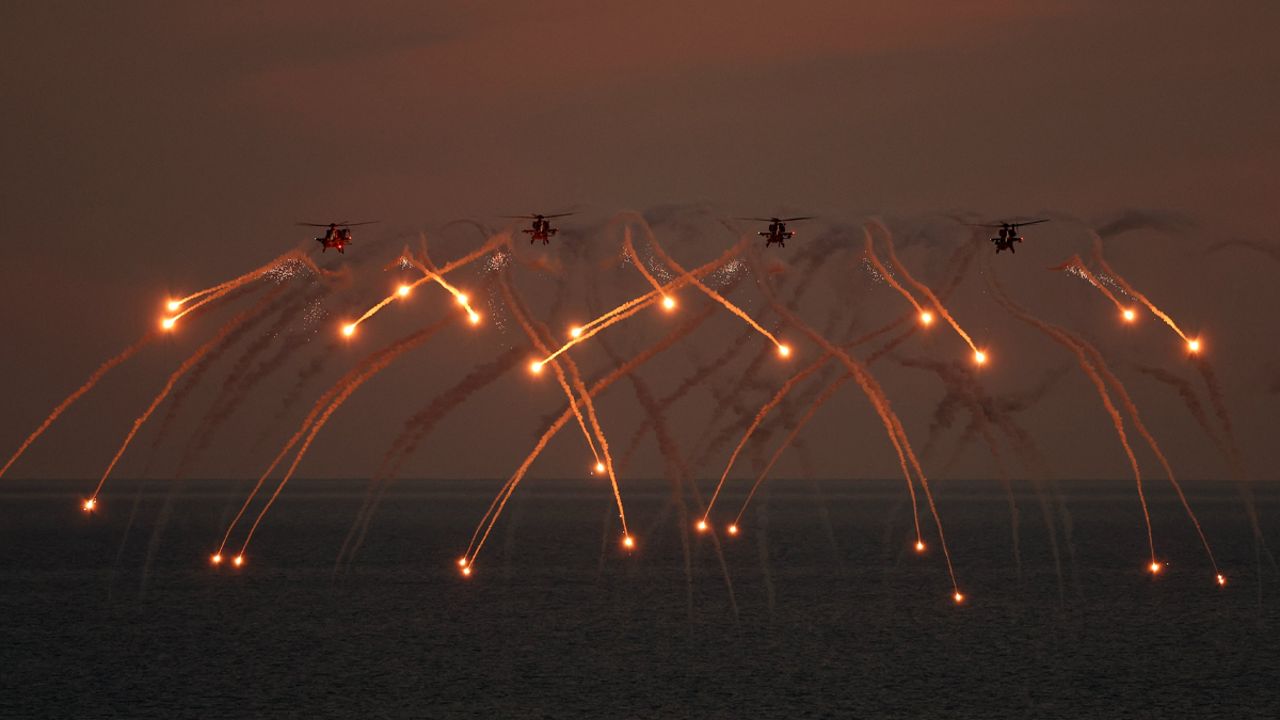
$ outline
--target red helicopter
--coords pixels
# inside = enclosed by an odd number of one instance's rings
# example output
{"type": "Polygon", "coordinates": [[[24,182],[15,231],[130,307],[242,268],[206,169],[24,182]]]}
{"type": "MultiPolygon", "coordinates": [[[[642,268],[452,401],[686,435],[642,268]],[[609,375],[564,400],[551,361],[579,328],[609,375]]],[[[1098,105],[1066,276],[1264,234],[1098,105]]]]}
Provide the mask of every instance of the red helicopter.
{"type": "Polygon", "coordinates": [[[326,228],[325,235],[313,239],[322,244],[322,253],[333,247],[340,253],[345,254],[345,247],[353,242],[351,227],[376,223],[380,221],[364,221],[355,223],[341,222],[327,223],[316,223],[298,222],[298,226],[317,227],[326,228]]]}

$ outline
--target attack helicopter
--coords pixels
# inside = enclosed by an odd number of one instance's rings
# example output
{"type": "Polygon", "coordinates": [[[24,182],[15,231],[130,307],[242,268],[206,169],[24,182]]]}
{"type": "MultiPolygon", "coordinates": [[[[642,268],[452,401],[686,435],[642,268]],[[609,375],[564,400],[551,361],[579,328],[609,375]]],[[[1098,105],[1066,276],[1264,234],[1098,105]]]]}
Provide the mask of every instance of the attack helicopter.
{"type": "Polygon", "coordinates": [[[568,212],[546,215],[535,213],[526,215],[500,216],[509,219],[526,219],[532,221],[531,226],[522,230],[522,232],[530,235],[530,244],[540,239],[544,245],[549,244],[551,237],[558,233],[559,229],[551,226],[550,219],[568,216],[576,213],[568,212]]]}
{"type": "Polygon", "coordinates": [[[1024,241],[1017,231],[1021,227],[1048,222],[1050,219],[1038,219],[1034,220],[1014,222],[1002,221],[998,223],[968,223],[974,227],[998,228],[998,235],[989,239],[995,246],[997,254],[1006,249],[1015,254],[1014,243],[1020,243],[1024,241]]]}
{"type": "Polygon", "coordinates": [[[379,221],[364,221],[353,223],[346,222],[320,223],[298,222],[298,226],[317,227],[326,228],[325,234],[321,237],[313,238],[321,244],[323,253],[330,248],[335,248],[340,254],[345,254],[345,247],[353,242],[351,227],[377,223],[379,221]]]}
{"type": "Polygon", "coordinates": [[[798,216],[796,217],[780,218],[776,217],[764,218],[753,217],[737,219],[770,223],[766,231],[758,231],[757,235],[766,238],[766,248],[776,243],[785,248],[785,241],[796,236],[797,232],[787,229],[786,223],[812,219],[813,216],[798,216]]]}

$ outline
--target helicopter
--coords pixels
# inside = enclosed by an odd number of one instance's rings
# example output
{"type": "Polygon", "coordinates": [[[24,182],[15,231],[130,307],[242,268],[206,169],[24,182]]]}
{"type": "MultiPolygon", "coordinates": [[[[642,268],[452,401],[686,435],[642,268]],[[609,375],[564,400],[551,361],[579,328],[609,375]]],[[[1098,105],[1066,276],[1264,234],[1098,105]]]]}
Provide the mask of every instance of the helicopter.
{"type": "Polygon", "coordinates": [[[764,218],[738,218],[744,220],[749,220],[769,223],[767,231],[758,231],[759,236],[766,238],[766,248],[775,243],[785,248],[785,241],[794,237],[797,233],[786,229],[786,223],[811,219],[813,216],[797,216],[799,217],[780,218],[776,217],[764,218]]]}
{"type": "Polygon", "coordinates": [[[351,227],[375,223],[379,221],[365,221],[355,223],[341,222],[327,223],[314,223],[298,222],[298,226],[317,227],[326,228],[324,236],[315,238],[317,242],[321,243],[323,252],[330,248],[335,248],[340,254],[345,254],[345,247],[353,242],[351,227]]]}
{"type": "Polygon", "coordinates": [[[1019,227],[1037,224],[1050,221],[1047,219],[1038,219],[1029,221],[1015,222],[1002,221],[998,223],[977,224],[969,223],[975,227],[998,228],[998,236],[991,238],[991,242],[995,245],[997,254],[1006,249],[1015,254],[1014,242],[1020,243],[1024,240],[1017,232],[1019,227]]]}
{"type": "Polygon", "coordinates": [[[550,219],[568,216],[576,213],[569,212],[547,215],[534,213],[526,215],[508,216],[501,216],[508,219],[525,219],[532,220],[531,226],[521,231],[530,235],[530,244],[540,239],[544,244],[549,244],[550,238],[558,232],[558,228],[551,227],[550,219]]]}

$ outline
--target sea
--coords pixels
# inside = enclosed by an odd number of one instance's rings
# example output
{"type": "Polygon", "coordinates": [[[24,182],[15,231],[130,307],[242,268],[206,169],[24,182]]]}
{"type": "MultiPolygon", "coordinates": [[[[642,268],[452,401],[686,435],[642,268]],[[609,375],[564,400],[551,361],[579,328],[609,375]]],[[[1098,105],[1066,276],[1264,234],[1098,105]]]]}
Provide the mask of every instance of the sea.
{"type": "MultiPolygon", "coordinates": [[[[717,502],[709,534],[693,530],[709,485],[696,489],[659,480],[623,482],[627,528],[638,544],[628,552],[611,489],[599,480],[529,478],[516,490],[466,578],[456,564],[502,481],[450,480],[293,480],[280,496],[247,548],[243,567],[211,566],[210,557],[252,484],[241,481],[111,481],[92,515],[78,506],[93,481],[0,481],[0,718],[27,718],[1280,718],[1280,482],[1187,481],[1185,493],[1212,550],[1212,560],[1176,494],[1163,482],[1146,483],[1159,573],[1151,574],[1146,526],[1132,481],[941,481],[932,485],[962,603],[957,603],[937,528],[922,495],[917,512],[927,549],[917,554],[912,504],[901,480],[773,480],[751,502],[734,537],[726,532],[746,494],[734,484],[717,502]]],[[[234,552],[244,536],[240,526],[228,546],[234,552]]]]}

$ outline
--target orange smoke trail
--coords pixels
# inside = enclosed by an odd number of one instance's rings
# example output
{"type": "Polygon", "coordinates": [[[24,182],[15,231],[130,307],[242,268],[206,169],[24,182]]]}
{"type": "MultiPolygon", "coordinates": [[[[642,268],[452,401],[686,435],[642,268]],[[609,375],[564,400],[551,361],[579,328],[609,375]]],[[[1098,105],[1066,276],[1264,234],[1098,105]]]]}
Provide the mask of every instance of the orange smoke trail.
{"type": "Polygon", "coordinates": [[[771,341],[777,348],[780,355],[786,357],[790,355],[790,347],[780,341],[771,333],[761,326],[744,311],[690,274],[678,263],[666,253],[653,234],[647,227],[644,227],[647,240],[657,256],[670,268],[688,278],[690,283],[710,298],[720,304],[732,313],[740,318],[759,333],[771,341]]]}
{"type": "MultiPolygon", "coordinates": [[[[466,550],[459,563],[465,572],[475,560],[505,507],[507,501],[552,437],[567,423],[570,413],[567,409],[551,424],[513,475],[506,482],[493,499],[474,530],[466,550]]],[[[594,397],[619,379],[624,377],[649,360],[668,349],[705,319],[705,316],[692,318],[683,325],[635,356],[628,362],[615,368],[611,373],[596,381],[588,390],[588,394],[594,397]]],[[[708,271],[719,265],[720,261],[714,261],[692,272],[708,271]]],[[[740,243],[732,252],[740,252],[745,243],[740,243]]]]}
{"type": "Polygon", "coordinates": [[[97,368],[82,385],[63,400],[26,439],[0,470],[0,477],[4,476],[10,468],[41,435],[72,405],[92,389],[108,372],[129,359],[140,350],[152,342],[156,336],[154,332],[148,332],[137,341],[115,356],[109,359],[97,368]]]}
{"type": "Polygon", "coordinates": [[[830,355],[824,355],[790,378],[779,389],[771,399],[762,406],[736,446],[732,452],[720,479],[716,486],[711,498],[706,507],[699,527],[703,528],[738,456],[747,443],[754,432],[764,420],[767,415],[781,402],[794,387],[825,366],[830,359],[830,355]]]}
{"type": "MultiPolygon", "coordinates": [[[[911,486],[911,479],[908,464],[915,471],[935,523],[949,576],[958,602],[962,600],[942,525],[927,479],[910,445],[903,428],[882,388],[862,362],[858,361],[826,339],[823,335],[807,325],[788,308],[778,302],[771,288],[762,282],[763,288],[776,312],[839,360],[858,383],[884,424],[889,438],[899,456],[906,482],[911,486]]],[[[923,540],[918,536],[918,544],[923,540]]]]}
{"type": "MultiPolygon", "coordinates": [[[[546,354],[547,350],[543,337],[533,326],[522,303],[518,301],[510,285],[510,280],[505,271],[499,276],[499,283],[506,305],[511,309],[519,324],[539,354],[546,354]]],[[[588,428],[574,393],[567,380],[564,371],[559,362],[553,361],[551,365],[558,382],[566,396],[570,408],[581,430],[595,461],[595,467],[599,469],[602,463],[591,432],[588,428]]]]}
{"type": "Polygon", "coordinates": [[[1066,262],[1054,269],[1062,270],[1078,276],[1084,279],[1101,292],[1106,298],[1112,302],[1125,321],[1132,321],[1136,317],[1133,309],[1127,306],[1092,272],[1088,268],[1078,254],[1069,258],[1066,262]]]}
{"type": "MultiPolygon", "coordinates": [[[[418,331],[377,353],[350,378],[345,377],[326,394],[332,398],[325,409],[314,420],[288,469],[256,517],[248,532],[237,556],[242,558],[253,536],[266,514],[296,470],[314,439],[336,410],[362,385],[387,367],[402,354],[419,346],[448,324],[451,320],[445,319],[418,331]]],[[[226,532],[228,537],[241,515],[239,513],[226,532]]],[[[246,505],[253,497],[252,492],[246,505]]],[[[301,428],[295,437],[302,433],[301,428]]]]}
{"type": "Polygon", "coordinates": [[[890,262],[912,287],[927,298],[929,302],[973,351],[975,360],[980,364],[986,362],[986,353],[977,347],[970,336],[958,323],[936,295],[928,286],[914,278],[897,256],[892,235],[883,224],[875,223],[883,232],[886,239],[886,245],[890,262]]]}
{"type": "Polygon", "coordinates": [[[1035,317],[1011,300],[992,272],[986,272],[987,283],[996,301],[1017,318],[1041,331],[1071,351],[1076,357],[1079,365],[1094,386],[1113,424],[1120,442],[1132,469],[1145,524],[1151,560],[1151,567],[1158,568],[1149,510],[1146,502],[1141,473],[1136,457],[1129,443],[1122,416],[1112,401],[1105,382],[1083,349],[1078,345],[1061,329],[1035,317]]]}
{"type": "Polygon", "coordinates": [[[143,413],[134,422],[121,445],[103,473],[88,501],[88,507],[96,506],[97,498],[109,476],[140,429],[168,395],[181,377],[198,364],[203,357],[220,344],[222,340],[244,323],[267,307],[272,297],[268,296],[250,308],[246,309],[225,324],[214,337],[201,346],[180,365],[169,377],[166,383],[143,413]]]}
{"type": "MultiPolygon", "coordinates": [[[[599,443],[600,453],[596,454],[596,446],[592,444],[591,434],[583,423],[583,418],[578,409],[574,393],[567,383],[559,362],[553,362],[552,366],[585,435],[597,462],[593,471],[606,473],[615,499],[623,532],[624,542],[628,548],[635,546],[627,525],[624,506],[607,439],[599,422],[590,394],[582,381],[578,368],[569,356],[565,354],[563,361],[568,369],[574,386],[581,397],[591,429],[599,443]]],[[[504,298],[529,338],[541,352],[547,351],[542,336],[534,326],[523,303],[513,292],[508,278],[503,276],[501,282],[504,298]]]]}
{"type": "Polygon", "coordinates": [[[875,252],[872,235],[864,227],[865,253],[866,259],[871,263],[873,267],[886,282],[913,305],[922,322],[925,323],[925,312],[923,308],[911,293],[905,289],[882,263],[875,252]]]}
{"type": "Polygon", "coordinates": [[[641,295],[618,306],[581,327],[581,333],[567,342],[555,351],[534,365],[535,370],[541,365],[554,359],[572,347],[585,341],[604,329],[621,320],[632,316],[644,307],[657,301],[659,297],[668,294],[685,285],[698,282],[697,278],[711,273],[741,253],[747,244],[743,241],[730,248],[717,258],[691,271],[679,270],[680,276],[660,288],[641,295]]]}
{"type": "MultiPolygon", "coordinates": [[[[887,434],[899,458],[907,485],[911,489],[911,478],[908,465],[915,471],[934,521],[956,601],[962,601],[963,596],[960,591],[940,518],[927,478],[915,456],[905,432],[882,388],[866,366],[832,343],[820,333],[805,323],[793,312],[779,301],[771,286],[766,282],[760,282],[761,287],[775,311],[788,322],[806,334],[826,352],[838,359],[858,383],[885,426],[887,434]]],[[[917,540],[918,547],[924,543],[918,533],[917,540]]]]}
{"type": "MultiPolygon", "coordinates": [[[[654,290],[662,294],[663,290],[661,285],[648,269],[633,244],[631,227],[627,225],[624,229],[624,252],[630,256],[632,263],[654,290]]],[[[663,300],[664,308],[669,310],[675,307],[674,301],[671,297],[664,295],[663,300]]]]}
{"type": "Polygon", "coordinates": [[[292,261],[301,261],[316,272],[320,269],[299,250],[292,250],[245,274],[197,292],[180,299],[168,301],[166,305],[167,314],[162,323],[164,328],[169,329],[180,319],[194,310],[225,295],[235,289],[252,282],[275,270],[282,264],[292,261]],[[195,300],[199,301],[187,308],[187,304],[195,300]]]}
{"type": "MultiPolygon", "coordinates": [[[[806,411],[796,423],[787,436],[778,446],[752,485],[746,497],[733,522],[735,526],[740,525],[742,517],[756,492],[786,449],[790,447],[799,433],[822,407],[851,376],[843,375],[827,385],[819,396],[812,401],[806,411]]],[[[921,535],[919,526],[918,513],[913,511],[916,525],[916,535],[919,543],[921,535]]]]}
{"type": "Polygon", "coordinates": [[[1105,272],[1129,295],[1137,299],[1176,333],[1184,342],[1192,353],[1198,353],[1202,347],[1199,338],[1189,338],[1169,315],[1156,306],[1143,294],[1138,291],[1113,269],[1106,260],[1102,251],[1102,242],[1100,236],[1093,234],[1093,251],[1095,262],[1105,272]]]}

